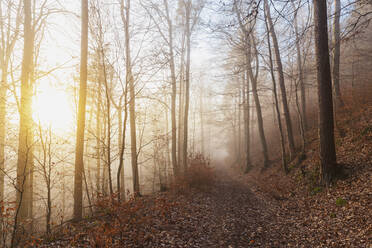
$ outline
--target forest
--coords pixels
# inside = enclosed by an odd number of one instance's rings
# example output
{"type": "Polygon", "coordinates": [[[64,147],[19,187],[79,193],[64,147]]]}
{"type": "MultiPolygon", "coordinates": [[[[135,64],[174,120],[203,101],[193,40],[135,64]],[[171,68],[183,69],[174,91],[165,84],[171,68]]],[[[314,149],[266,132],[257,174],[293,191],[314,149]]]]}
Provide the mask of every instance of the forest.
{"type": "Polygon", "coordinates": [[[0,247],[342,247],[372,247],[372,0],[44,0],[0,0],[0,247]]]}

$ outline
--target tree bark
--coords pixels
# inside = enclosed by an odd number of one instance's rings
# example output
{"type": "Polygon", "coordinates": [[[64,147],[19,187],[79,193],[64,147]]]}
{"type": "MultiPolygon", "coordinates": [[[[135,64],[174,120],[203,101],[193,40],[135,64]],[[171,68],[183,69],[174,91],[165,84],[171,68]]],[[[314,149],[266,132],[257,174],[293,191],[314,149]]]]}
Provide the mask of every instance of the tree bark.
{"type": "Polygon", "coordinates": [[[320,149],[319,153],[321,169],[321,179],[324,184],[328,185],[334,177],[338,168],[336,161],[336,154],[334,138],[334,121],[333,112],[332,89],[332,84],[330,67],[328,43],[327,16],[327,10],[326,1],[320,0],[314,0],[314,5],[315,49],[316,54],[317,76],[319,113],[319,129],[320,149]]]}
{"type": "Polygon", "coordinates": [[[73,217],[75,221],[81,220],[83,211],[82,183],[82,179],[84,167],[83,161],[84,149],[84,140],[85,122],[86,108],[87,86],[87,70],[88,48],[88,0],[81,0],[81,11],[82,15],[81,24],[82,29],[81,34],[81,51],[80,74],[80,83],[79,96],[77,124],[76,147],[75,154],[75,164],[74,187],[74,206],[73,217]]]}

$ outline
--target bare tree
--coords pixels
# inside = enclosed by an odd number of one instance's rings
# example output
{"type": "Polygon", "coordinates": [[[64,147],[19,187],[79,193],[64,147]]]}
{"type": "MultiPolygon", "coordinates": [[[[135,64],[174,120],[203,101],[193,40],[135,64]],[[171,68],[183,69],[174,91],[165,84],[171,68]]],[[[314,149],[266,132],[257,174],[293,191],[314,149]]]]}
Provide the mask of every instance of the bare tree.
{"type": "Polygon", "coordinates": [[[315,45],[317,74],[318,94],[319,112],[319,127],[320,149],[321,179],[324,184],[328,185],[337,173],[338,167],[336,161],[336,152],[334,138],[334,125],[333,108],[331,74],[329,58],[328,40],[327,21],[327,6],[326,1],[318,0],[314,0],[314,9],[315,45]]]}
{"type": "Polygon", "coordinates": [[[269,161],[267,145],[264,129],[262,114],[261,106],[258,94],[257,86],[259,69],[259,61],[258,56],[257,45],[255,39],[254,32],[255,18],[254,13],[256,13],[255,6],[251,11],[248,17],[252,16],[254,19],[249,21],[245,24],[241,15],[241,13],[238,7],[238,2],[234,1],[233,9],[237,18],[239,25],[240,29],[244,36],[244,50],[246,69],[247,69],[249,78],[252,85],[252,92],[255,104],[258,124],[259,135],[261,143],[263,156],[264,160],[264,169],[269,165],[269,161]],[[254,53],[254,61],[252,58],[252,50],[254,53]],[[253,65],[255,66],[254,68],[255,72],[253,72],[253,65]]]}
{"type": "Polygon", "coordinates": [[[339,106],[343,106],[344,104],[342,100],[340,88],[340,48],[341,46],[340,41],[341,43],[340,34],[340,27],[341,5],[341,1],[339,0],[334,0],[335,6],[335,14],[333,26],[333,44],[334,48],[333,53],[333,69],[332,71],[334,92],[335,94],[336,102],[339,106]]]}
{"type": "Polygon", "coordinates": [[[21,81],[20,119],[19,142],[18,150],[17,173],[17,204],[19,209],[19,213],[18,217],[20,222],[32,217],[31,207],[32,189],[31,175],[33,168],[33,135],[32,106],[33,84],[33,72],[34,32],[32,26],[31,1],[24,0],[24,45],[22,66],[21,81]]]}
{"type": "Polygon", "coordinates": [[[168,0],[163,0],[163,6],[164,10],[162,10],[155,4],[151,4],[151,8],[155,10],[160,20],[165,19],[167,34],[164,33],[160,25],[161,24],[146,6],[145,8],[150,17],[155,23],[156,28],[162,38],[166,44],[168,48],[168,52],[167,57],[171,78],[171,115],[171,123],[172,127],[171,134],[171,144],[172,148],[171,156],[174,176],[178,178],[179,172],[179,165],[177,159],[177,134],[176,111],[176,103],[177,87],[176,66],[175,62],[174,41],[174,25],[172,20],[171,13],[169,7],[168,0]]]}
{"type": "Polygon", "coordinates": [[[305,81],[304,79],[302,61],[303,61],[300,44],[300,37],[298,29],[298,13],[299,7],[295,6],[294,1],[295,0],[292,0],[292,4],[294,11],[294,25],[296,40],[297,63],[298,76],[299,80],[301,95],[301,114],[303,125],[303,129],[306,131],[308,128],[307,113],[306,100],[305,81]]]}
{"type": "Polygon", "coordinates": [[[190,81],[191,81],[190,77],[191,57],[191,38],[193,31],[199,20],[200,14],[203,7],[203,1],[200,1],[196,4],[194,6],[192,0],[186,0],[188,1],[183,0],[183,6],[185,9],[185,21],[186,53],[185,76],[185,101],[183,121],[183,154],[182,152],[183,159],[182,161],[183,165],[183,170],[185,171],[187,170],[188,146],[188,123],[190,103],[190,81]]]}
{"type": "Polygon", "coordinates": [[[0,202],[4,201],[4,184],[5,156],[5,147],[6,107],[6,96],[8,85],[8,74],[10,58],[12,53],[13,53],[16,42],[19,37],[20,26],[21,22],[22,6],[22,0],[20,0],[17,5],[11,1],[9,1],[4,10],[2,0],[0,3],[0,16],[3,18],[0,18],[0,29],[2,33],[0,40],[0,62],[1,66],[0,99],[0,202]],[[10,21],[12,18],[12,14],[14,13],[13,8],[15,9],[15,24],[10,23],[10,21]],[[7,19],[9,22],[6,22],[7,19]]]}
{"type": "Polygon", "coordinates": [[[139,176],[138,169],[138,159],[137,148],[136,125],[135,96],[136,98],[135,91],[134,78],[132,72],[132,66],[130,44],[130,34],[129,30],[130,20],[130,12],[131,0],[120,0],[120,8],[121,18],[124,26],[125,38],[126,72],[126,80],[128,83],[130,96],[129,103],[130,126],[131,136],[131,158],[132,168],[133,186],[134,194],[139,196],[140,192],[139,176]]]}
{"type": "Polygon", "coordinates": [[[185,81],[185,107],[184,111],[183,136],[183,169],[184,173],[187,169],[188,153],[188,120],[189,110],[190,88],[190,74],[191,52],[191,32],[190,23],[192,3],[191,0],[189,0],[185,3],[184,1],[185,13],[185,18],[186,22],[185,25],[186,47],[186,58],[185,81]]]}
{"type": "Polygon", "coordinates": [[[274,50],[275,54],[276,62],[278,70],[280,90],[281,90],[281,95],[283,110],[283,112],[285,119],[287,134],[288,142],[290,150],[291,158],[295,157],[294,156],[295,151],[295,147],[293,135],[292,126],[290,115],[289,107],[288,106],[286,89],[284,80],[284,76],[283,67],[280,54],[279,46],[278,42],[273,23],[271,18],[270,9],[269,5],[267,0],[265,0],[264,4],[265,4],[266,17],[268,21],[269,27],[269,32],[273,41],[274,50]]]}
{"type": "MultiPolygon", "coordinates": [[[[286,153],[284,137],[280,111],[279,106],[279,102],[277,92],[277,88],[276,81],[274,73],[274,68],[273,64],[272,51],[270,37],[271,36],[267,35],[267,39],[269,55],[269,60],[270,74],[272,79],[275,110],[275,111],[277,118],[278,127],[280,135],[281,151],[281,155],[283,170],[284,168],[285,173],[288,173],[288,168],[286,158],[286,153]]],[[[268,34],[269,32],[268,19],[269,18],[265,18],[265,24],[267,32],[268,34]]],[[[265,17],[266,17],[266,13],[265,12],[265,17]]]]}
{"type": "Polygon", "coordinates": [[[84,168],[83,160],[84,148],[84,142],[85,120],[86,108],[87,86],[87,70],[88,48],[88,0],[81,0],[81,14],[82,12],[81,25],[82,29],[81,34],[81,51],[80,74],[80,81],[79,98],[78,111],[77,130],[76,139],[75,162],[74,191],[74,220],[80,220],[82,217],[83,209],[82,186],[82,179],[84,168]]]}

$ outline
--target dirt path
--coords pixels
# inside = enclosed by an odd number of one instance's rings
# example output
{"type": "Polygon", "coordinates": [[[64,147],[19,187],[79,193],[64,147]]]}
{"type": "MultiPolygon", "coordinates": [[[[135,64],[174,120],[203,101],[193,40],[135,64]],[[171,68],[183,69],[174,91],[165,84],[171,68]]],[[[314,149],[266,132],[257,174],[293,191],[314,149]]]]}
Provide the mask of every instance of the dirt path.
{"type": "MultiPolygon", "coordinates": [[[[358,232],[361,238],[350,232],[350,222],[341,222],[344,218],[340,212],[335,212],[337,217],[331,217],[322,209],[323,203],[311,206],[312,210],[303,202],[295,198],[278,201],[264,195],[243,177],[226,171],[217,170],[217,181],[206,190],[192,190],[183,194],[161,193],[153,196],[143,197],[134,201],[126,207],[127,213],[118,218],[113,214],[108,214],[88,220],[73,227],[67,227],[65,237],[41,247],[193,247],[197,248],[216,247],[236,248],[243,247],[370,247],[367,240],[362,237],[368,236],[368,226],[370,222],[366,219],[362,228],[365,233],[358,232]],[[123,224],[119,229],[115,224],[119,218],[123,224]]],[[[338,211],[348,212],[347,208],[338,211]]]]}
{"type": "Polygon", "coordinates": [[[172,236],[171,241],[167,247],[235,247],[276,247],[280,245],[279,240],[278,233],[271,232],[270,227],[272,223],[276,223],[276,219],[275,210],[252,192],[247,185],[240,182],[224,171],[219,171],[217,181],[214,187],[210,190],[206,192],[197,193],[186,203],[187,207],[175,212],[173,216],[175,222],[171,232],[172,236]],[[187,215],[185,220],[182,215],[187,215]],[[183,223],[178,229],[180,222],[183,223]]]}

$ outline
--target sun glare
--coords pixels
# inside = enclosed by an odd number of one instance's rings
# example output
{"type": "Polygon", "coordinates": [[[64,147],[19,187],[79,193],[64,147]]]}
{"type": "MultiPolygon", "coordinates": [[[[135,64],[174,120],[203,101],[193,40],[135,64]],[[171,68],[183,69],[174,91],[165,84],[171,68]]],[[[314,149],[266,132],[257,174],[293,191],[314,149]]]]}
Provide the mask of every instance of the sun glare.
{"type": "Polygon", "coordinates": [[[55,131],[62,132],[71,127],[74,118],[72,109],[71,102],[72,97],[67,93],[63,90],[55,88],[49,85],[42,85],[38,90],[37,94],[34,100],[33,108],[34,110],[34,120],[39,123],[44,127],[51,127],[55,131]]]}

